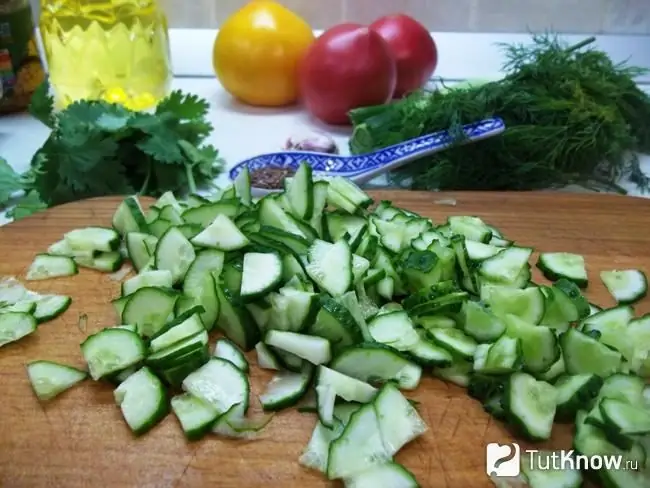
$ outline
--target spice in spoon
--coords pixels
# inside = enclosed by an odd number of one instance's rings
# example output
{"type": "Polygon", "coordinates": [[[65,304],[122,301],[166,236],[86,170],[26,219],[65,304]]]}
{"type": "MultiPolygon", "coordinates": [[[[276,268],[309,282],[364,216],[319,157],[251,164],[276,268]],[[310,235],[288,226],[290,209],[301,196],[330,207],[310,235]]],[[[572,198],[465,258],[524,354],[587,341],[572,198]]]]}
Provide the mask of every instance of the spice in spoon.
{"type": "Polygon", "coordinates": [[[262,168],[251,171],[250,175],[251,185],[253,187],[268,189],[282,189],[285,179],[294,175],[296,171],[292,168],[288,168],[271,167],[267,166],[262,168]]]}

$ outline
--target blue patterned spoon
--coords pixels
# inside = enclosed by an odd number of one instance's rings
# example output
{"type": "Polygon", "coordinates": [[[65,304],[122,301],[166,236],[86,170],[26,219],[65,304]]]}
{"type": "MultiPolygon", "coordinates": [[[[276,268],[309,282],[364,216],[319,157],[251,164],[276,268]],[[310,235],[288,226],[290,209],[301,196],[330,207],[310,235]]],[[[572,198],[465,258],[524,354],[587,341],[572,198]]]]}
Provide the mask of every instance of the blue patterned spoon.
{"type": "MultiPolygon", "coordinates": [[[[445,150],[453,144],[454,138],[446,129],[416,138],[362,155],[346,156],[306,151],[287,151],[263,154],[243,161],[234,166],[228,174],[233,181],[245,166],[251,172],[269,167],[283,169],[289,168],[295,170],[302,161],[306,161],[312,166],[314,178],[325,179],[336,176],[346,177],[358,184],[363,184],[382,174],[388,172],[416,159],[445,150]]],[[[493,117],[462,126],[466,137],[466,143],[474,142],[501,134],[506,129],[502,119],[493,117]]],[[[279,190],[272,190],[253,187],[252,191],[254,196],[261,196],[279,190]]]]}

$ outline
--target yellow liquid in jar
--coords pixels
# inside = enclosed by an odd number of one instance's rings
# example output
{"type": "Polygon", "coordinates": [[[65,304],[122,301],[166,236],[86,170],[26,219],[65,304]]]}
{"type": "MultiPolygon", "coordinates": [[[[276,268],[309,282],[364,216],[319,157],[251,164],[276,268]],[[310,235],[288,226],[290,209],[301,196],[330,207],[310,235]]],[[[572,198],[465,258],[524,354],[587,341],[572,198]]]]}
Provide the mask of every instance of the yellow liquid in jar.
{"type": "Polygon", "coordinates": [[[56,107],[61,110],[74,101],[83,100],[102,100],[123,105],[134,110],[145,110],[154,106],[169,93],[172,78],[166,17],[156,0],[41,0],[40,30],[56,107]]]}

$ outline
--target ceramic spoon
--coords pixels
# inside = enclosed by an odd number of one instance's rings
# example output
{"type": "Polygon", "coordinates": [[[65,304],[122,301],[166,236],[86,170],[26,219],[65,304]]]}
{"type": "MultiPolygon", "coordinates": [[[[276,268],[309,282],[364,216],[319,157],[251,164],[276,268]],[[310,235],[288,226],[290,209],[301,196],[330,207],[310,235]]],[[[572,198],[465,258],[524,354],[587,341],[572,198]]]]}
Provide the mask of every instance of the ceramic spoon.
{"type": "MultiPolygon", "coordinates": [[[[454,138],[446,129],[419,137],[362,155],[346,156],[306,151],[287,151],[263,154],[243,161],[234,166],[228,174],[233,181],[245,166],[251,172],[265,168],[290,168],[295,170],[301,162],[305,161],[312,166],[314,179],[325,179],[337,176],[343,176],[360,185],[416,159],[445,150],[452,145],[454,138]]],[[[476,142],[502,133],[506,129],[502,119],[496,117],[486,119],[462,126],[466,139],[464,143],[476,142]]],[[[252,187],[253,196],[261,196],[278,190],[252,187]]]]}

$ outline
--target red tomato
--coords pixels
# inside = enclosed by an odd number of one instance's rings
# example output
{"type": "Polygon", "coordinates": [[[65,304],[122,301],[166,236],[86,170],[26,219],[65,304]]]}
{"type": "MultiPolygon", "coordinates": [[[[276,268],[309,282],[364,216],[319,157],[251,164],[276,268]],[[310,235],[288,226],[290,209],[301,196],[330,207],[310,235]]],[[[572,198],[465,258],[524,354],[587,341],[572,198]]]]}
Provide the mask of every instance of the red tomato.
{"type": "Polygon", "coordinates": [[[308,111],[315,117],[326,123],[340,125],[349,123],[348,112],[355,108],[386,103],[392,98],[396,83],[396,66],[388,45],[379,34],[360,24],[347,23],[336,26],[326,31],[311,45],[302,61],[299,72],[301,98],[308,111]]]}
{"type": "Polygon", "coordinates": [[[422,88],[432,75],[437,65],[438,57],[436,44],[427,29],[413,18],[402,14],[393,14],[378,19],[370,25],[370,28],[381,35],[390,47],[397,64],[397,85],[393,96],[400,97],[407,93],[422,88]]]}

